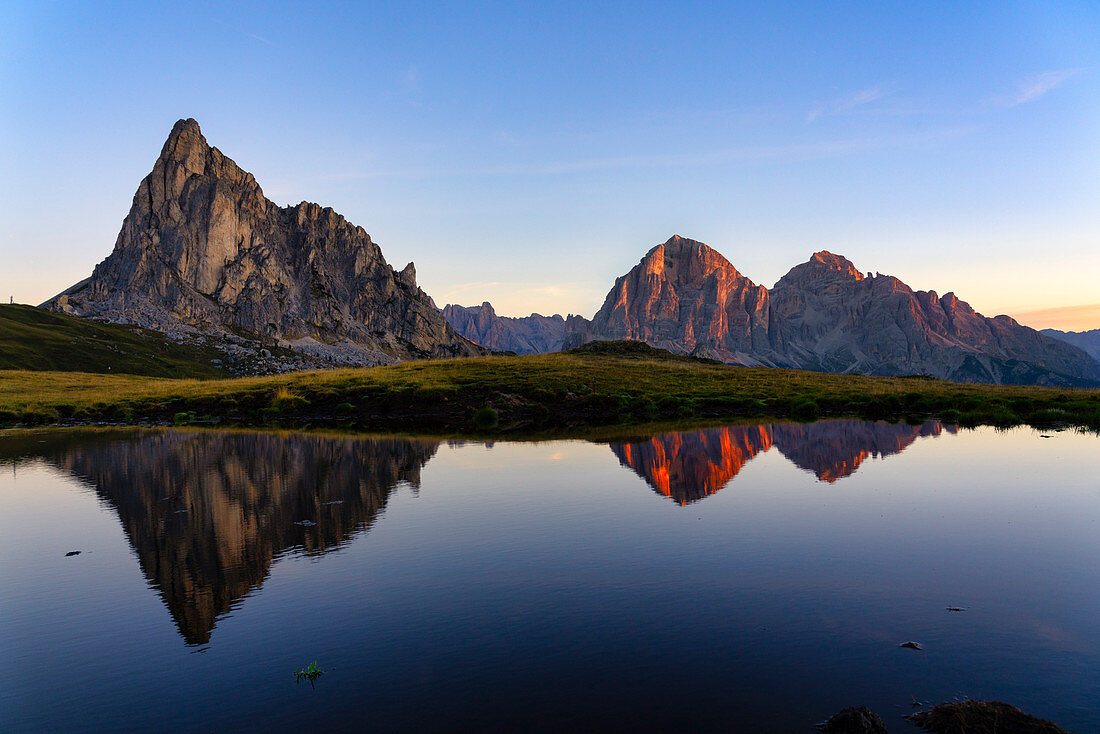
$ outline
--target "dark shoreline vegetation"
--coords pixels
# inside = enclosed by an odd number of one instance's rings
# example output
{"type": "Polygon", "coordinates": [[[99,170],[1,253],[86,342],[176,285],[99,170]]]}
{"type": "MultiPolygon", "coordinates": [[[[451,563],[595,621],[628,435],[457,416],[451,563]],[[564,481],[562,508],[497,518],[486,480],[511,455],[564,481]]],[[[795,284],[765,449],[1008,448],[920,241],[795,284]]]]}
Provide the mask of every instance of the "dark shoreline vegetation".
{"type": "Polygon", "coordinates": [[[918,421],[934,419],[963,426],[1029,424],[1038,428],[1074,426],[1100,431],[1100,390],[953,383],[925,377],[872,377],[765,368],[743,368],[674,354],[634,342],[592,343],[572,352],[527,356],[501,356],[408,362],[388,367],[299,372],[273,376],[206,380],[59,372],[0,371],[0,426],[94,423],[325,426],[367,431],[486,435],[571,435],[597,428],[661,423],[688,424],[786,419],[808,421],[830,417],[918,421]]]}

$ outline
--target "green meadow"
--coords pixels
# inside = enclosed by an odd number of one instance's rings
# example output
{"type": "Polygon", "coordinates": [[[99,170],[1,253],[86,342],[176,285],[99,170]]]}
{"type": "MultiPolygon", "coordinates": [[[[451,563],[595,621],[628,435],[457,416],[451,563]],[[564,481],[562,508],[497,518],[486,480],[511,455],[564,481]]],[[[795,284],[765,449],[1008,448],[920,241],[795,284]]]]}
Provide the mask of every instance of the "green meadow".
{"type": "Polygon", "coordinates": [[[596,427],[767,419],[808,420],[845,417],[913,421],[936,419],[965,426],[985,424],[1004,427],[1025,423],[1039,427],[1078,426],[1100,430],[1100,390],[961,384],[921,377],[873,377],[761,368],[744,368],[677,356],[636,343],[595,344],[574,352],[529,356],[501,356],[410,362],[388,367],[301,372],[274,376],[225,379],[175,379],[145,376],[47,371],[0,371],[0,424],[35,425],[66,423],[142,423],[335,426],[370,431],[509,434],[581,432],[596,427]]]}

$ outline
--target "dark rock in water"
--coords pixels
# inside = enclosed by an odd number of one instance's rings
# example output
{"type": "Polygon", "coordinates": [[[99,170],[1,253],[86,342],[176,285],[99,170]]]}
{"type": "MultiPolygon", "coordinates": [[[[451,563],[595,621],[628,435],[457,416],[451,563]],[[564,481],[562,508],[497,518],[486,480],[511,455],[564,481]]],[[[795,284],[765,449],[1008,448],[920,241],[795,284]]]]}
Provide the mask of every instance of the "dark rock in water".
{"type": "Polygon", "coordinates": [[[77,550],[75,551],[71,551],[66,553],[65,556],[68,557],[79,555],[80,555],[82,551],[77,550]]]}
{"type": "Polygon", "coordinates": [[[851,707],[840,711],[825,722],[818,726],[819,730],[828,734],[886,734],[888,731],[884,722],[879,716],[865,707],[851,707]]]}
{"type": "Polygon", "coordinates": [[[991,701],[964,701],[937,705],[928,710],[904,717],[921,729],[939,734],[1067,734],[1064,730],[1052,722],[1036,718],[1007,703],[991,701]]]}
{"type": "Polygon", "coordinates": [[[899,647],[912,649],[917,650],[921,650],[922,648],[920,644],[916,642],[912,641],[906,641],[908,642],[901,643],[899,647]]]}

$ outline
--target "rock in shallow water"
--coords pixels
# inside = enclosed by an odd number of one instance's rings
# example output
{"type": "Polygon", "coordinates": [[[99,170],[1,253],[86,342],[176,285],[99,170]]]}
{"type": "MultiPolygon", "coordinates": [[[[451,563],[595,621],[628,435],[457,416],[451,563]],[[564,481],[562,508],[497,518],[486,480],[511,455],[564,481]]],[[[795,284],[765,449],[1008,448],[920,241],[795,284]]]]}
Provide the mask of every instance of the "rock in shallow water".
{"type": "Polygon", "coordinates": [[[818,726],[819,730],[828,734],[887,734],[888,731],[882,719],[876,714],[865,707],[850,707],[839,712],[822,724],[818,726]]]}

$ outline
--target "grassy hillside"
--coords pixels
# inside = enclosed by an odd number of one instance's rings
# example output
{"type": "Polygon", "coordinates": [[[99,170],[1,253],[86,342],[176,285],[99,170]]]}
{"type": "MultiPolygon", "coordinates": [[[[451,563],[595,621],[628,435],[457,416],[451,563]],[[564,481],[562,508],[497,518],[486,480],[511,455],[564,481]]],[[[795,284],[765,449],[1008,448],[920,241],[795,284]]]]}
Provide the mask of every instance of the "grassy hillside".
{"type": "Polygon", "coordinates": [[[277,422],[296,424],[336,424],[369,430],[447,432],[546,433],[660,421],[729,421],[757,418],[813,419],[819,417],[936,418],[965,425],[983,423],[1007,426],[1026,421],[1038,426],[1068,424],[1100,428],[1100,390],[952,384],[943,380],[826,374],[789,370],[740,368],[645,350],[611,352],[592,348],[574,353],[411,362],[389,367],[306,372],[285,375],[219,380],[173,380],[130,376],[63,373],[0,372],[0,421],[31,424],[64,421],[160,421],[181,423],[211,421],[255,425],[277,422]]]}
{"type": "Polygon", "coordinates": [[[0,305],[0,369],[73,371],[95,373],[118,373],[166,377],[225,377],[227,373],[210,362],[221,355],[213,349],[204,350],[174,343],[158,332],[127,326],[103,324],[51,312],[25,305],[0,305]]]}

